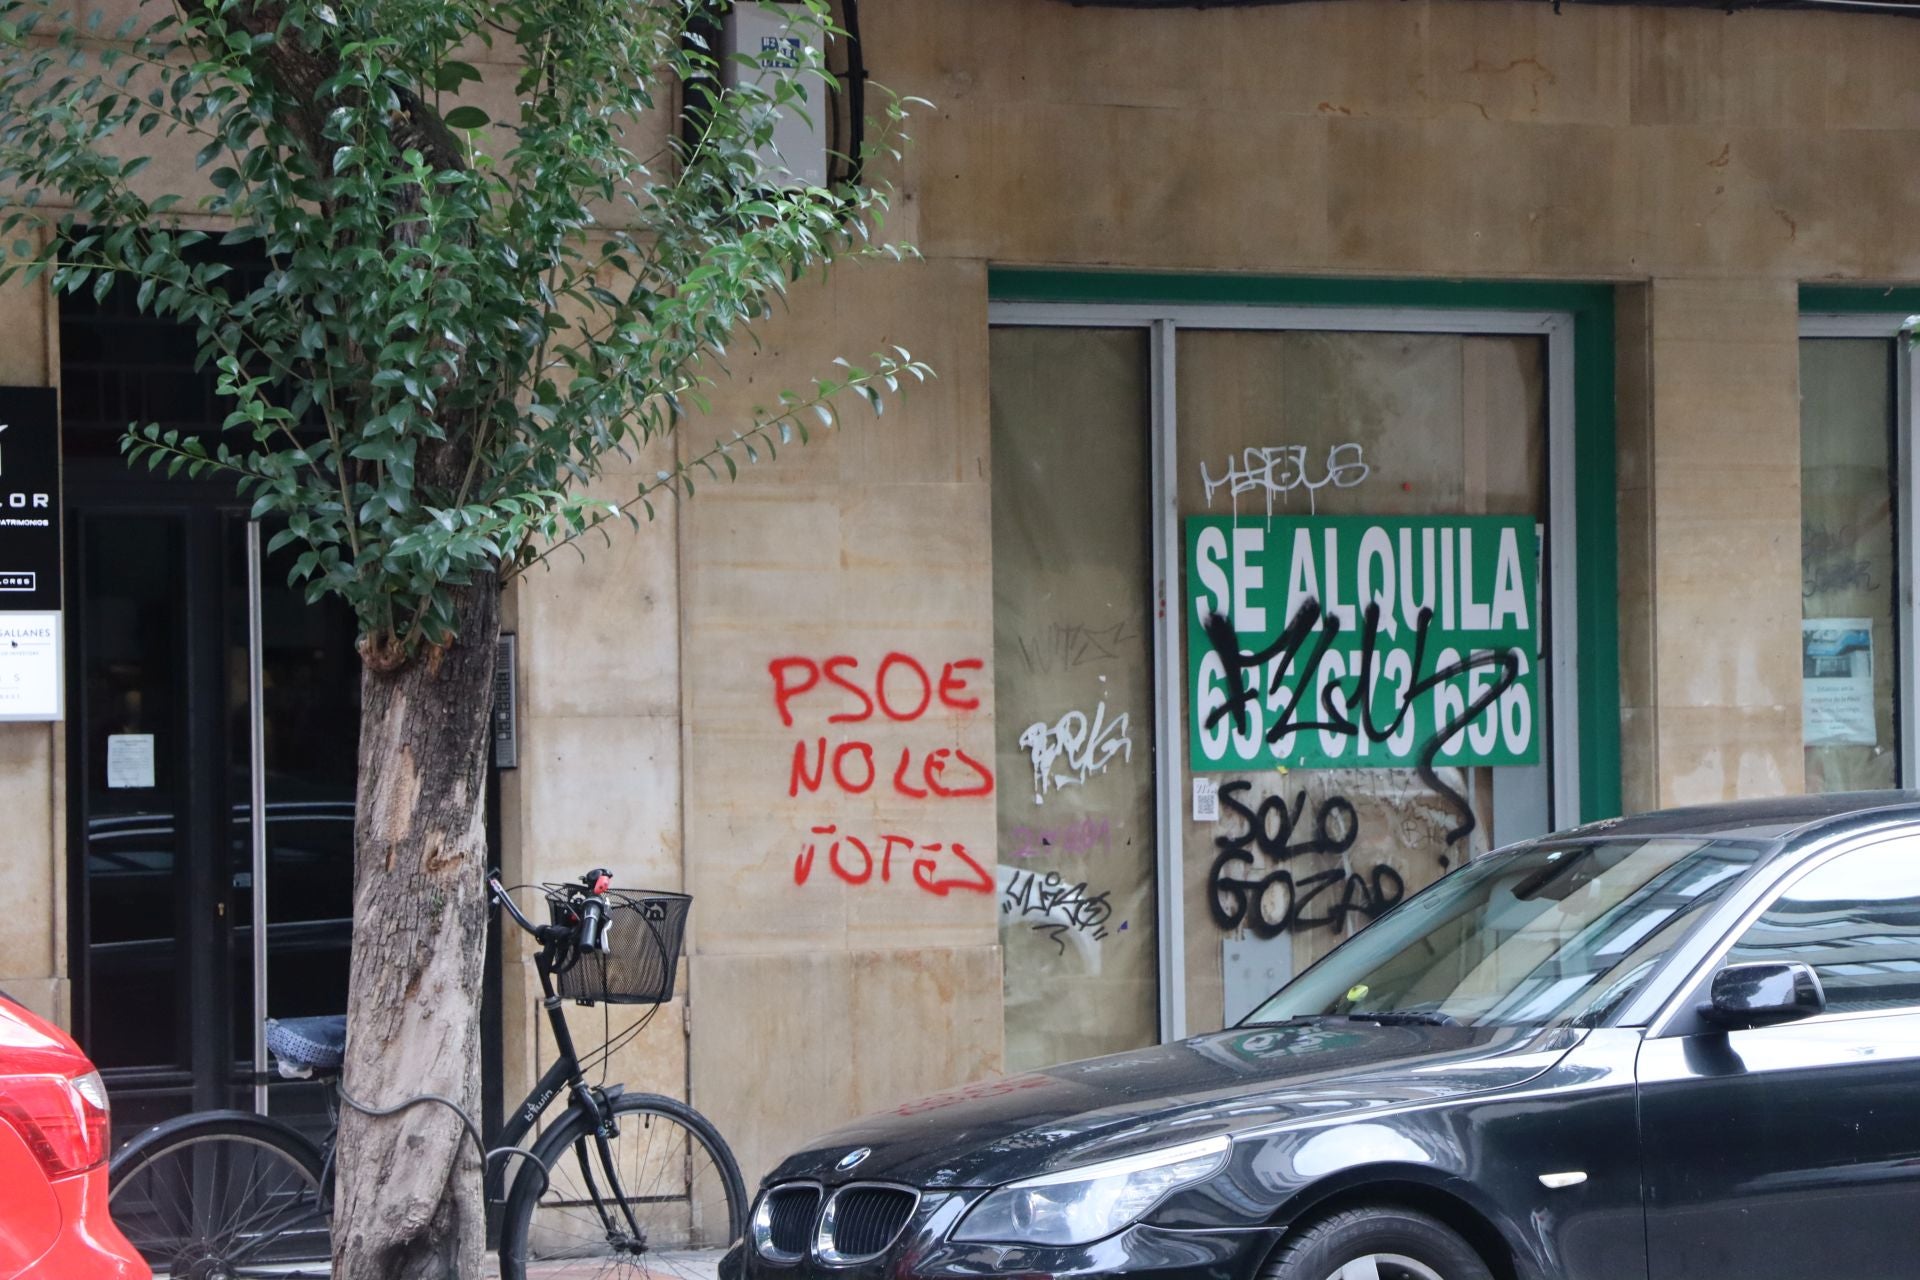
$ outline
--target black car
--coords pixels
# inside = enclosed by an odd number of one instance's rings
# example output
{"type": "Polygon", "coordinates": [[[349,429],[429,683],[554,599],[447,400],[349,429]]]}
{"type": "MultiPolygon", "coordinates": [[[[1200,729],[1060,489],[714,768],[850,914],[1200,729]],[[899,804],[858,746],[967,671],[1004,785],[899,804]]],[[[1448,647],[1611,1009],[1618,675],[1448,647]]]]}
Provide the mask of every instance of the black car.
{"type": "Polygon", "coordinates": [[[763,1183],[747,1238],[722,1264],[726,1277],[1024,1277],[1116,1274],[1300,1280],[1791,1280],[1920,1276],[1920,793],[1871,793],[1678,810],[1592,825],[1493,853],[1446,877],[1360,932],[1229,1031],[978,1085],[853,1123],[785,1160],[763,1183]]]}

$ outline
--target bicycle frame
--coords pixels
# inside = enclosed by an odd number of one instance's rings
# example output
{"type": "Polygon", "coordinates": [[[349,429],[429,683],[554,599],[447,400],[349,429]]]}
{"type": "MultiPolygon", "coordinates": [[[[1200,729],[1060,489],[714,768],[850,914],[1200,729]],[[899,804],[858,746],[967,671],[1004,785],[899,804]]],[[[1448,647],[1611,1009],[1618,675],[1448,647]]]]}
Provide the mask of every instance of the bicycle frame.
{"type": "MultiPolygon", "coordinates": [[[[614,1121],[608,1101],[623,1090],[619,1084],[602,1091],[587,1082],[564,1011],[564,999],[555,991],[556,955],[562,943],[553,926],[535,926],[519,910],[496,879],[489,882],[495,896],[517,923],[541,944],[535,963],[543,993],[542,1006],[548,1018],[557,1052],[556,1058],[514,1111],[505,1118],[500,1145],[526,1149],[533,1127],[563,1091],[571,1095],[570,1107],[595,1118],[593,1134],[601,1169],[622,1222],[609,1210],[583,1142],[574,1145],[582,1180],[609,1235],[623,1231],[631,1239],[644,1239],[644,1233],[621,1188],[610,1145],[614,1121]]],[[[493,1171],[487,1171],[489,1227],[493,1228],[496,1204],[504,1204],[522,1177],[546,1177],[546,1172],[525,1168],[531,1161],[521,1158],[521,1167],[508,1177],[503,1170],[498,1199],[493,1194],[493,1171]]]]}
{"type": "MultiPolygon", "coordinates": [[[[539,944],[536,965],[556,1056],[520,1104],[505,1117],[493,1160],[486,1161],[484,1190],[489,1248],[503,1227],[503,1210],[520,1191],[536,1201],[546,1193],[550,1166],[536,1169],[529,1155],[533,1129],[563,1093],[568,1095],[562,1122],[574,1127],[570,1147],[584,1188],[614,1253],[641,1254],[648,1248],[647,1234],[621,1181],[611,1142],[619,1134],[616,1107],[624,1092],[624,1085],[590,1085],[564,1012],[565,998],[556,991],[557,981],[583,949],[604,950],[592,943],[595,933],[565,924],[534,925],[516,908],[494,876],[488,884],[504,908],[539,944]],[[503,1151],[519,1150],[518,1167],[509,1176],[503,1151]],[[541,1179],[522,1187],[519,1178],[541,1179]]],[[[196,1133],[188,1144],[240,1140],[268,1149],[289,1167],[316,1180],[309,1227],[321,1237],[333,1203],[334,1164],[340,1109],[344,1104],[339,1066],[308,1071],[308,1078],[327,1086],[329,1132],[319,1140],[283,1117],[225,1110],[198,1112],[156,1125],[115,1156],[111,1177],[117,1184],[122,1159],[147,1160],[151,1141],[172,1142],[185,1125],[196,1133]]],[[[200,1184],[213,1176],[213,1166],[196,1155],[188,1174],[195,1180],[184,1197],[196,1211],[213,1198],[200,1184]]],[[[741,1213],[739,1179],[734,1167],[728,1193],[732,1212],[741,1213]]],[[[235,1077],[258,1086],[273,1083],[277,1077],[261,1072],[235,1077]]],[[[585,1206],[569,1187],[570,1209],[585,1206]]],[[[567,1158],[564,1148],[549,1157],[557,1166],[567,1158]]],[[[207,1221],[195,1221],[199,1236],[208,1236],[207,1221]]],[[[243,1220],[251,1227],[263,1221],[256,1216],[243,1220]]],[[[241,1195],[250,1196],[257,1183],[250,1183],[241,1195]]],[[[292,1199],[305,1203],[297,1189],[292,1199]]]]}

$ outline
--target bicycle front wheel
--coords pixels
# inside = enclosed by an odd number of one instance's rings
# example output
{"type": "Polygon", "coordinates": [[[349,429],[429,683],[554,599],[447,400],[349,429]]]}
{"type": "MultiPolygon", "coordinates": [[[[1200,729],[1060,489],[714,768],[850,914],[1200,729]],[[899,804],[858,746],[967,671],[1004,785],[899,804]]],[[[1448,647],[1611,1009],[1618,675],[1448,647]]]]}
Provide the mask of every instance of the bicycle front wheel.
{"type": "Polygon", "coordinates": [[[310,1141],[284,1124],[245,1111],[194,1113],[157,1126],[138,1137],[113,1159],[109,1172],[110,1216],[159,1277],[318,1277],[330,1274],[329,1208],[322,1200],[323,1159],[310,1141]]]}
{"type": "Polygon", "coordinates": [[[524,1280],[539,1263],[565,1262],[568,1280],[639,1280],[643,1277],[710,1277],[720,1255],[745,1232],[747,1208],[745,1186],[731,1150],[709,1121],[684,1103],[658,1095],[623,1095],[611,1101],[616,1131],[602,1147],[590,1115],[571,1109],[533,1146],[533,1158],[548,1170],[544,1188],[538,1168],[528,1167],[517,1176],[503,1216],[500,1250],[501,1280],[524,1280]]]}

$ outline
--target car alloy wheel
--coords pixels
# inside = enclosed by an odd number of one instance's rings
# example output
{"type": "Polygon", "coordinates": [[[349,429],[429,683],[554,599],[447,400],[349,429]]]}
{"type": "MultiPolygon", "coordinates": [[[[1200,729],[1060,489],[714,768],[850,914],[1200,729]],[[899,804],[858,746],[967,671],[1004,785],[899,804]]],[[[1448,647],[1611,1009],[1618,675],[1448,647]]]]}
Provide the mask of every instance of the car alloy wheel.
{"type": "Polygon", "coordinates": [[[1441,1274],[1415,1259],[1397,1254],[1369,1254],[1348,1262],[1325,1280],[1446,1280],[1441,1274]]]}

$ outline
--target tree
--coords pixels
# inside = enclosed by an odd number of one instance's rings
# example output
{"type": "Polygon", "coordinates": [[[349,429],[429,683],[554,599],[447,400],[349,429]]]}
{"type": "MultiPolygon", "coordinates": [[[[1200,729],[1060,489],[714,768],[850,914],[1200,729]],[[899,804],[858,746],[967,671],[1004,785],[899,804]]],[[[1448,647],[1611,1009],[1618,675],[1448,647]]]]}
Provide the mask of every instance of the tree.
{"type": "MultiPolygon", "coordinates": [[[[884,125],[833,190],[769,183],[764,155],[777,113],[799,109],[828,74],[806,41],[790,70],[729,86],[703,35],[726,0],[185,0],[106,32],[82,23],[67,0],[0,0],[0,180],[12,189],[4,279],[45,280],[57,294],[135,281],[140,308],[192,325],[230,413],[206,436],[134,424],[124,444],[131,460],[175,473],[228,475],[296,554],[292,579],[349,602],[359,621],[363,676],[347,1090],[373,1106],[431,1092],[477,1107],[478,1007],[485,929],[483,796],[500,586],[608,523],[653,515],[653,498],[735,470],[837,418],[836,399],[853,392],[872,402],[929,371],[899,349],[790,393],[617,501],[587,491],[610,454],[627,455],[685,426],[733,340],[807,271],[849,253],[876,253],[887,188],[859,178],[861,163],[897,144],[904,100],[884,97],[884,125]],[[495,121],[472,100],[484,83],[470,51],[483,45],[517,49],[512,118],[495,121]],[[150,148],[184,134],[196,145],[206,193],[152,192],[150,148]],[[209,241],[259,254],[269,266],[257,286],[240,286],[209,241]],[[633,149],[677,89],[682,115],[654,156],[633,149]]],[[[348,1111],[340,1128],[334,1274],[353,1280],[477,1274],[484,1230],[477,1158],[451,1111],[418,1106],[388,1120],[348,1111]]],[[[803,0],[800,22],[832,36],[827,0],[803,0]]]]}

